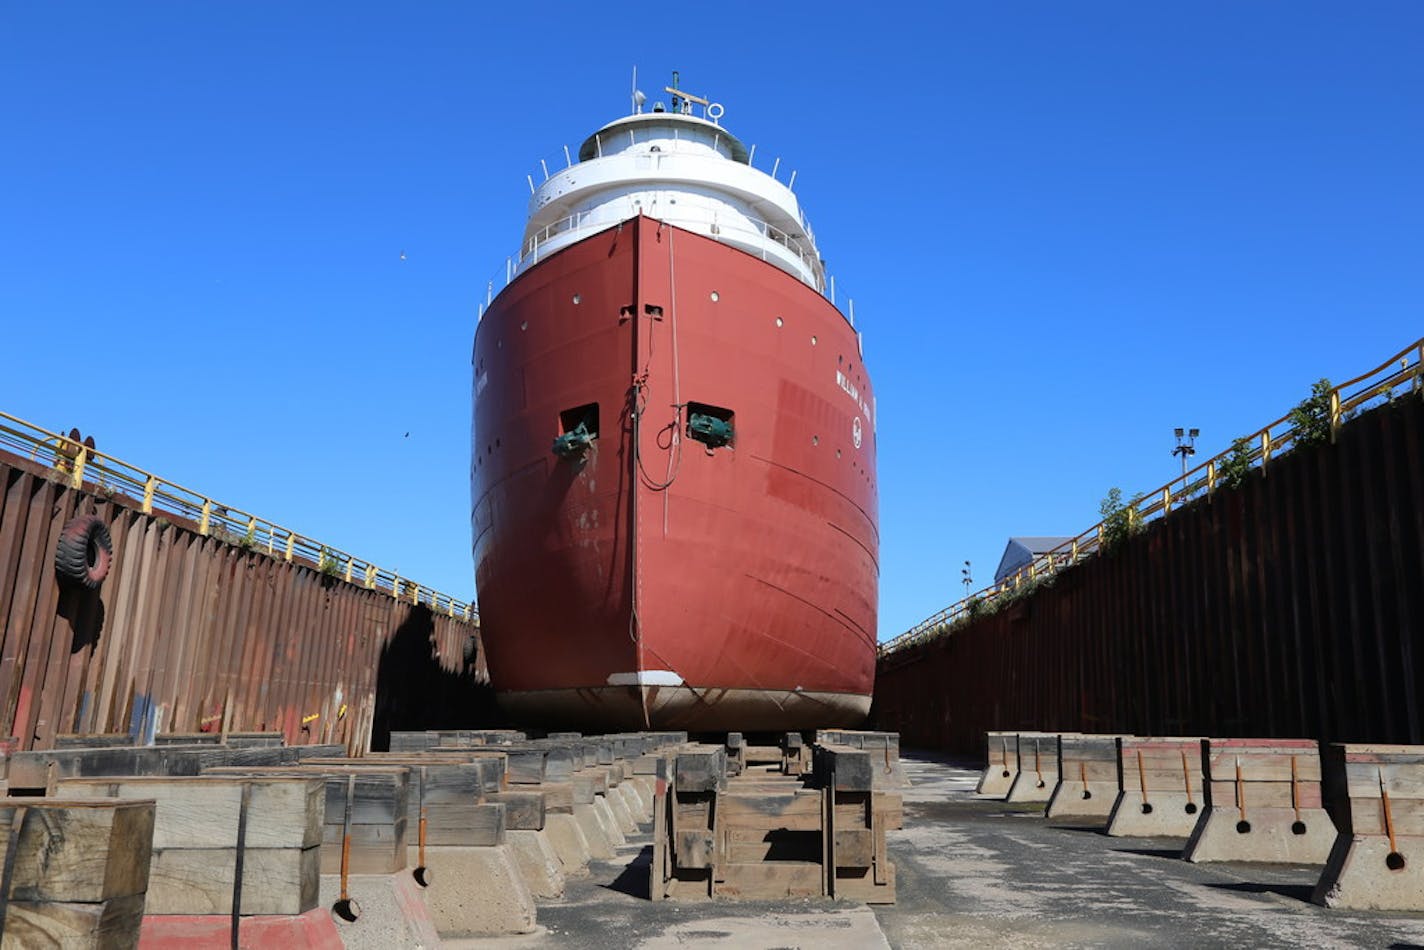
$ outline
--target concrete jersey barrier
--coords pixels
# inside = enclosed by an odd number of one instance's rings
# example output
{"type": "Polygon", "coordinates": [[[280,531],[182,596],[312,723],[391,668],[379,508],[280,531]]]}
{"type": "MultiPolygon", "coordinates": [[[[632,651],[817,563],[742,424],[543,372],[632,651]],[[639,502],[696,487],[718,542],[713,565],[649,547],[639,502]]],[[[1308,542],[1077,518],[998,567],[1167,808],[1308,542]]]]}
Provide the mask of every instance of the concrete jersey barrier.
{"type": "Polygon", "coordinates": [[[1110,836],[1188,838],[1195,829],[1205,803],[1204,780],[1200,737],[1124,737],[1116,739],[1119,790],[1108,820],[1106,832],[1110,836]]]}
{"type": "Polygon", "coordinates": [[[1207,810],[1192,834],[1182,857],[1189,861],[1244,861],[1317,864],[1324,863],[1336,839],[1336,829],[1322,805],[1320,755],[1315,740],[1294,739],[1205,739],[1201,745],[1205,771],[1207,810]]]}
{"type": "Polygon", "coordinates": [[[1327,748],[1324,761],[1324,789],[1339,832],[1313,896],[1315,902],[1338,909],[1424,912],[1424,746],[1337,744],[1327,748]]]}
{"type": "Polygon", "coordinates": [[[1104,824],[1111,813],[1119,792],[1119,773],[1116,735],[1064,734],[1059,737],[1057,748],[1057,764],[1058,782],[1046,810],[1046,817],[1055,820],[1069,819],[1089,820],[1096,825],[1104,824]]]}

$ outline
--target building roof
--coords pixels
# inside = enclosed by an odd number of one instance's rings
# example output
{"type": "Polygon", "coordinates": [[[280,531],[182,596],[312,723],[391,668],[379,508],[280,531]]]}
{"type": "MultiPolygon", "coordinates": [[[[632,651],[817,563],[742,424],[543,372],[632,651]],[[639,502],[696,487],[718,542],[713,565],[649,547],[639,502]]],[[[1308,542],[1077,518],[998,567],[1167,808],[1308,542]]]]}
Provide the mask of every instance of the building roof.
{"type": "Polygon", "coordinates": [[[1010,538],[994,576],[994,583],[998,584],[1003,580],[1031,562],[1037,557],[1072,541],[1072,536],[1019,536],[1010,538]]]}

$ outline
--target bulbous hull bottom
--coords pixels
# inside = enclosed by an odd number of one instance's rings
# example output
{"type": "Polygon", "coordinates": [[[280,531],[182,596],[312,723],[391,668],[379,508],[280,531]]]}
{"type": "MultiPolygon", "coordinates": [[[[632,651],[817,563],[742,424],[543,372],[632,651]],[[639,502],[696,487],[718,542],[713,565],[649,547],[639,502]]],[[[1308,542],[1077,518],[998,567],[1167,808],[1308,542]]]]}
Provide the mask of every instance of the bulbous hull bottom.
{"type": "Polygon", "coordinates": [[[696,689],[685,686],[618,686],[577,689],[559,689],[499,693],[499,704],[516,723],[532,725],[558,725],[581,724],[584,731],[682,730],[715,732],[726,731],[763,732],[856,727],[864,721],[871,705],[871,696],[844,693],[742,689],[696,689]]]}

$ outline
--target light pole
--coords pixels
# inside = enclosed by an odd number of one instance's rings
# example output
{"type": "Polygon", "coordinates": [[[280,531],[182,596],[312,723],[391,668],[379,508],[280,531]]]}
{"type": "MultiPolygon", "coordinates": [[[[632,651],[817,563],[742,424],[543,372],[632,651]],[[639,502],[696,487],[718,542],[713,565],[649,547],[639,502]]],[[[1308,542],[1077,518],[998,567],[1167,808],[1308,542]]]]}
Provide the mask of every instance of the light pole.
{"type": "Polygon", "coordinates": [[[1185,476],[1187,471],[1187,459],[1196,453],[1194,443],[1199,434],[1199,428],[1192,428],[1185,430],[1180,426],[1173,430],[1177,441],[1176,447],[1172,450],[1172,454],[1181,456],[1182,475],[1185,476]]]}
{"type": "Polygon", "coordinates": [[[961,570],[962,579],[966,592],[966,600],[969,596],[973,582],[971,574],[971,562],[965,559],[964,566],[961,570]]]}

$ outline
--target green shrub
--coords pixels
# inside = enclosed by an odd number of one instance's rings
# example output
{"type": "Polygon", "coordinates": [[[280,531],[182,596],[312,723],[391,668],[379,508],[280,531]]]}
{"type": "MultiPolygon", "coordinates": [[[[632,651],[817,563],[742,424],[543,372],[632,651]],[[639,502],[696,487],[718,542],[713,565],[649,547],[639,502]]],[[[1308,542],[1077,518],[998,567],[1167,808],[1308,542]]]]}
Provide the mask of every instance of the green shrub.
{"type": "Polygon", "coordinates": [[[1296,406],[1289,414],[1289,420],[1295,430],[1294,444],[1301,447],[1325,443],[1331,437],[1331,396],[1334,387],[1328,379],[1322,378],[1312,385],[1311,395],[1296,406]]]}
{"type": "Polygon", "coordinates": [[[1136,507],[1142,496],[1134,496],[1129,502],[1123,503],[1121,489],[1113,486],[1100,504],[1100,513],[1103,519],[1102,532],[1102,546],[1105,552],[1115,548],[1132,535],[1138,533],[1142,526],[1141,519],[1136,507]]]}
{"type": "Polygon", "coordinates": [[[1218,471],[1219,476],[1225,487],[1234,488],[1243,483],[1249,472],[1251,467],[1250,463],[1252,451],[1250,438],[1241,437],[1233,440],[1231,447],[1231,454],[1221,462],[1218,471]]]}

